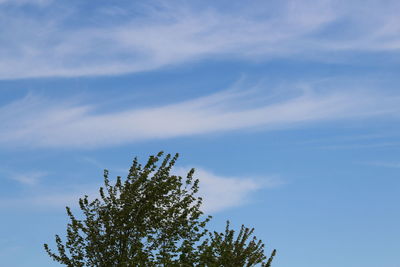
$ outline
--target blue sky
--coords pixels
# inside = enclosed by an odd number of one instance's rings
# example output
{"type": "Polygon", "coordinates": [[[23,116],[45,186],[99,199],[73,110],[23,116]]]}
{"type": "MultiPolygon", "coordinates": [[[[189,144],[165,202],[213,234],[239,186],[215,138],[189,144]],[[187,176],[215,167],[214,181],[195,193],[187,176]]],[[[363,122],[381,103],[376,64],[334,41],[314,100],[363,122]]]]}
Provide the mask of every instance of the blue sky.
{"type": "Polygon", "coordinates": [[[140,1],[100,1],[0,0],[0,212],[0,256],[4,266],[57,266],[45,254],[42,248],[44,241],[53,244],[53,234],[64,233],[67,220],[63,206],[76,204],[76,200],[85,193],[94,196],[102,181],[102,169],[108,168],[112,176],[125,175],[134,156],[142,160],[161,150],[182,154],[175,172],[179,174],[194,166],[205,201],[204,210],[215,217],[210,226],[221,231],[227,218],[238,228],[242,223],[256,228],[256,235],[266,243],[268,252],[274,248],[279,251],[273,267],[377,267],[398,267],[400,246],[400,156],[400,75],[400,1],[140,1]]]}

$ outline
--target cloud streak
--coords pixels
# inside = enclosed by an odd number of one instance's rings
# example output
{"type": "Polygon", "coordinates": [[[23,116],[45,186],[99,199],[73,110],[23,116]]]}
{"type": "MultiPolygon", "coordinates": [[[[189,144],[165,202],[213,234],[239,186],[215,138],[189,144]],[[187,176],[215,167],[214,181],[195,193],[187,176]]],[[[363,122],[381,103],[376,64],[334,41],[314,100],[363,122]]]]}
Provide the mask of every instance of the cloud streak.
{"type": "Polygon", "coordinates": [[[251,60],[266,60],[273,58],[323,57],[335,60],[327,54],[334,52],[386,51],[397,53],[400,47],[400,38],[398,34],[400,22],[398,15],[400,6],[396,1],[389,1],[384,6],[378,1],[369,1],[368,5],[358,5],[343,1],[303,1],[255,1],[250,5],[228,8],[189,6],[188,2],[170,1],[166,4],[150,4],[145,8],[126,6],[104,6],[94,13],[86,14],[94,21],[100,21],[94,25],[83,21],[76,23],[76,16],[83,11],[73,6],[59,6],[59,2],[48,3],[47,8],[58,11],[39,19],[24,13],[0,12],[0,19],[5,22],[0,27],[2,31],[1,46],[0,79],[59,76],[64,77],[94,75],[112,75],[152,70],[166,66],[179,64],[209,58],[229,58],[251,60]]]}
{"type": "Polygon", "coordinates": [[[6,168],[2,168],[2,170],[0,170],[0,174],[5,177],[4,178],[12,180],[26,186],[34,186],[39,184],[40,180],[44,177],[48,175],[48,173],[47,172],[39,171],[16,171],[10,170],[6,168]]]}
{"type": "Polygon", "coordinates": [[[0,0],[0,5],[20,6],[25,5],[36,5],[43,6],[48,4],[52,1],[50,0],[0,0]]]}
{"type": "Polygon", "coordinates": [[[40,179],[48,174],[44,172],[29,172],[27,173],[12,173],[10,177],[11,179],[16,181],[24,185],[27,185],[32,186],[38,184],[40,179]]]}
{"type": "Polygon", "coordinates": [[[101,104],[79,104],[46,99],[30,95],[0,108],[0,122],[4,129],[0,133],[0,146],[7,147],[41,147],[88,148],[122,144],[150,140],[180,137],[248,129],[272,130],[299,127],[306,124],[336,120],[351,120],[363,118],[390,117],[398,118],[400,110],[400,97],[365,91],[353,91],[337,90],[333,92],[300,91],[294,96],[271,100],[265,95],[237,90],[230,90],[206,96],[161,106],[136,108],[131,106],[122,111],[116,112],[101,112],[101,104]]]}

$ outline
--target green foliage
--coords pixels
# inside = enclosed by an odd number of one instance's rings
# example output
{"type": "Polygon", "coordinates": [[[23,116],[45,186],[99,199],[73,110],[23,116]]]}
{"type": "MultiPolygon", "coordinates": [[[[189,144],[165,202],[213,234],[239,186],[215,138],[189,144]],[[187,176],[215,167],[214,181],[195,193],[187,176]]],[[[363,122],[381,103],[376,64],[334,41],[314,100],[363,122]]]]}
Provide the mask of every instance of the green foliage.
{"type": "Polygon", "coordinates": [[[70,221],[67,226],[67,235],[65,243],[57,234],[55,238],[58,253],[55,253],[44,243],[45,250],[52,259],[64,265],[73,267],[84,266],[97,266],[101,267],[118,266],[253,266],[257,264],[270,266],[275,250],[268,260],[264,254],[264,245],[254,237],[249,240],[254,230],[242,226],[237,239],[234,238],[234,231],[229,229],[229,222],[225,233],[209,232],[205,227],[211,216],[205,217],[201,209],[202,199],[195,196],[199,188],[199,180],[193,178],[194,169],[190,170],[185,179],[180,176],[171,175],[170,172],[178,157],[177,153],[173,158],[169,153],[165,158],[161,152],[154,156],[150,156],[148,162],[143,166],[135,159],[127,177],[124,181],[118,176],[113,186],[110,182],[108,172],[104,170],[104,186],[99,189],[100,197],[89,202],[88,195],[78,200],[84,219],[76,218],[69,207],[66,208],[70,221]]]}
{"type": "Polygon", "coordinates": [[[264,245],[260,239],[258,242],[256,237],[252,237],[250,241],[249,240],[254,231],[254,228],[250,229],[242,225],[239,234],[235,240],[235,231],[229,228],[229,222],[228,220],[226,227],[225,233],[219,233],[217,232],[209,233],[209,239],[206,240],[200,248],[201,252],[200,259],[202,266],[253,266],[261,263],[261,266],[270,267],[272,260],[276,253],[275,249],[273,252],[268,260],[264,253],[264,245]]]}

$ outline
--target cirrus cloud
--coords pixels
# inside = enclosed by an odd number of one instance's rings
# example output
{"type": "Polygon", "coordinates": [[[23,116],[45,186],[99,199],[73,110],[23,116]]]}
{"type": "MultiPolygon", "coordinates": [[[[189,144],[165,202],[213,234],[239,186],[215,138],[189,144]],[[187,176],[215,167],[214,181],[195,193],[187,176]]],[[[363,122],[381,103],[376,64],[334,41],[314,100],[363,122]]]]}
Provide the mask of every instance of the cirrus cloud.
{"type": "Polygon", "coordinates": [[[396,95],[387,95],[373,91],[339,90],[332,92],[322,92],[309,89],[299,90],[296,94],[272,100],[266,95],[251,93],[245,90],[229,90],[198,98],[159,106],[143,107],[128,106],[122,111],[101,112],[101,105],[92,103],[80,104],[42,98],[33,95],[29,95],[6,105],[0,108],[0,122],[3,128],[0,134],[0,146],[7,147],[90,148],[153,140],[250,129],[271,130],[299,127],[307,124],[330,121],[345,121],[363,118],[397,118],[400,111],[400,97],[396,95]]]}
{"type": "Polygon", "coordinates": [[[325,60],[337,60],[337,55],[333,58],[329,53],[336,52],[375,52],[384,51],[396,54],[400,48],[399,25],[400,4],[395,1],[387,1],[385,5],[378,1],[368,1],[368,5],[345,1],[332,1],[322,0],[316,1],[302,0],[300,1],[257,1],[234,8],[222,8],[215,6],[191,6],[188,2],[174,1],[167,2],[151,1],[140,6],[121,6],[115,5],[97,6],[87,15],[89,19],[76,21],[76,15],[84,12],[72,1],[67,3],[52,2],[41,9],[49,8],[48,16],[26,15],[23,10],[7,9],[0,11],[1,48],[0,79],[13,79],[35,77],[64,77],[94,75],[112,75],[152,70],[171,65],[175,65],[207,58],[225,58],[263,61],[273,58],[316,58],[321,57],[325,60]]]}

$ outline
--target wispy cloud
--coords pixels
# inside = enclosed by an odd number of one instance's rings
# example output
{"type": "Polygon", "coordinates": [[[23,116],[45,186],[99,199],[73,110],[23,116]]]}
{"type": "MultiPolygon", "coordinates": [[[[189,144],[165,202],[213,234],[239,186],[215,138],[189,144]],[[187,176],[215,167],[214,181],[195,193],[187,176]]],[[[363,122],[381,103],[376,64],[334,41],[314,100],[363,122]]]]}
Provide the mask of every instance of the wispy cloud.
{"type": "Polygon", "coordinates": [[[0,5],[3,4],[14,6],[29,5],[36,5],[43,6],[48,4],[53,0],[0,0],[0,5]]]}
{"type": "Polygon", "coordinates": [[[157,107],[148,107],[136,108],[131,106],[120,112],[101,112],[101,105],[91,104],[79,104],[46,99],[30,95],[0,108],[0,122],[3,127],[0,137],[0,146],[48,147],[84,148],[123,144],[151,139],[161,139],[246,129],[256,129],[271,130],[296,127],[306,124],[332,120],[345,120],[362,118],[387,117],[393,117],[397,118],[400,110],[400,96],[386,95],[369,91],[351,92],[344,90],[332,92],[300,91],[295,95],[271,101],[268,97],[256,93],[252,94],[245,91],[237,91],[229,90],[207,96],[157,107]]]}
{"type": "Polygon", "coordinates": [[[370,1],[366,4],[343,1],[332,1],[324,0],[316,1],[302,0],[300,1],[254,1],[229,8],[206,6],[192,6],[187,1],[170,1],[166,2],[150,1],[147,7],[108,5],[103,7],[98,5],[89,13],[80,9],[71,2],[70,6],[57,1],[48,6],[49,10],[57,10],[39,19],[31,14],[7,12],[0,12],[0,19],[5,22],[0,27],[3,36],[0,41],[2,47],[0,67],[0,79],[56,76],[109,75],[150,70],[173,64],[177,64],[211,57],[236,58],[254,60],[262,60],[279,57],[326,57],[334,59],[327,54],[333,51],[398,51],[400,47],[399,27],[400,21],[398,15],[400,8],[398,1],[387,1],[384,6],[380,1],[370,1]],[[94,21],[100,21],[94,26],[86,20],[76,18],[83,12],[94,21]]]}
{"type": "MultiPolygon", "coordinates": [[[[203,199],[203,203],[202,210],[208,213],[221,211],[230,208],[243,205],[250,201],[249,195],[259,190],[264,190],[270,188],[275,188],[286,184],[281,178],[274,176],[254,179],[243,177],[229,177],[217,175],[202,168],[196,168],[195,177],[200,180],[200,189],[199,194],[203,199]]],[[[36,190],[33,195],[26,197],[21,197],[14,199],[0,199],[0,207],[13,207],[18,206],[44,208],[60,208],[66,206],[76,206],[80,197],[87,195],[92,199],[98,197],[98,187],[101,185],[86,185],[82,186],[75,186],[75,189],[66,190],[61,191],[54,188],[41,190],[36,190]]],[[[188,168],[178,168],[173,171],[177,175],[186,176],[188,168]]]]}
{"type": "Polygon", "coordinates": [[[41,178],[42,178],[48,175],[48,173],[47,172],[39,171],[28,171],[20,172],[7,170],[3,169],[1,172],[2,176],[6,177],[5,178],[13,180],[23,185],[31,186],[36,185],[40,182],[41,178]]]}
{"type": "Polygon", "coordinates": [[[40,179],[41,178],[47,175],[47,173],[43,172],[31,172],[29,173],[16,173],[12,175],[11,174],[11,179],[12,179],[20,183],[27,185],[34,185],[38,183],[40,179]]]}

